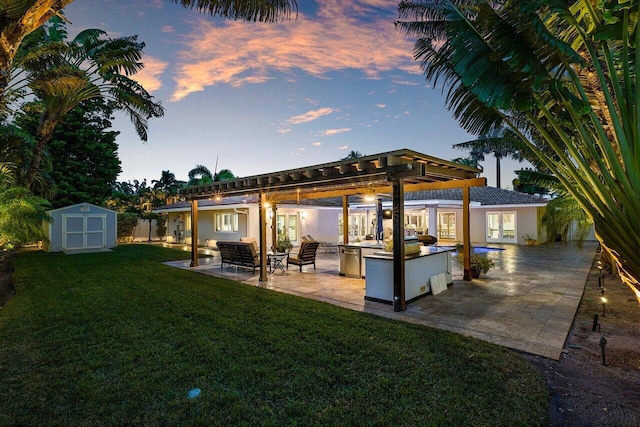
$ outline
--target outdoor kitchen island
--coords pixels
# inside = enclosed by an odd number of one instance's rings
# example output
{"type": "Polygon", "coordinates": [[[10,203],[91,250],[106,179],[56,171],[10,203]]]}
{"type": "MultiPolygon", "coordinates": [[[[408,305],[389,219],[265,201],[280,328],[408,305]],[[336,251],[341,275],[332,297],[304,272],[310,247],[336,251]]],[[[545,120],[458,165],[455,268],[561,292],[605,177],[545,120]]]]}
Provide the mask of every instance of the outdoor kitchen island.
{"type": "MultiPolygon", "coordinates": [[[[422,246],[419,253],[405,256],[405,301],[410,302],[425,296],[429,293],[437,294],[443,290],[452,283],[451,262],[451,250],[435,246],[422,246]]],[[[393,252],[376,252],[365,256],[365,260],[367,273],[365,279],[365,300],[387,303],[392,304],[393,300],[394,281],[393,272],[393,252]]]]}

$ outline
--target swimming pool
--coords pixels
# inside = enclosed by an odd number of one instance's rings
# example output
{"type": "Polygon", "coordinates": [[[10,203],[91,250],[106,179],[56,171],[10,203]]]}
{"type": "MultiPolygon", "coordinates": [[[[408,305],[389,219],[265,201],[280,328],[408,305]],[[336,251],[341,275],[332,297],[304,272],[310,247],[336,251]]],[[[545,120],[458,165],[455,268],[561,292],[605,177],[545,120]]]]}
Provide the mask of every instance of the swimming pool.
{"type": "MultiPolygon", "coordinates": [[[[480,246],[473,246],[473,249],[476,254],[484,254],[489,252],[498,251],[502,251],[505,249],[503,248],[492,247],[480,246]]],[[[449,250],[457,248],[454,246],[439,246],[440,248],[444,248],[449,250]]],[[[455,254],[458,252],[454,251],[453,253],[455,254]]]]}

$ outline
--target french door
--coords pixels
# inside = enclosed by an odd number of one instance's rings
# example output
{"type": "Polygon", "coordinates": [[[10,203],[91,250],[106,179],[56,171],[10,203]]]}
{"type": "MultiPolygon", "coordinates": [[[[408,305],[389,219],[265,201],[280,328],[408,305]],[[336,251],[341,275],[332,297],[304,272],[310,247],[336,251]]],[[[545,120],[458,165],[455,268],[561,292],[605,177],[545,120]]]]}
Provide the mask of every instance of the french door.
{"type": "Polygon", "coordinates": [[[486,217],[486,241],[494,243],[517,243],[516,232],[516,212],[487,212],[486,217]]]}

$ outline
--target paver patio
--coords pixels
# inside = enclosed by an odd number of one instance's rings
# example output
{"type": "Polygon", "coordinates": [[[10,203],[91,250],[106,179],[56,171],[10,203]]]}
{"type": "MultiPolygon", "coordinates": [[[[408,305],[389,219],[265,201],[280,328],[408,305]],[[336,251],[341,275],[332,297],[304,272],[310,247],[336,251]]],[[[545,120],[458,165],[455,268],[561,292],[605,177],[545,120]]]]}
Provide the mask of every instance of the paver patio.
{"type": "Polygon", "coordinates": [[[408,310],[394,313],[392,306],[364,300],[365,280],[339,276],[339,259],[337,254],[319,254],[317,260],[317,270],[307,265],[301,274],[297,268],[291,268],[284,274],[278,271],[268,275],[268,282],[259,282],[259,276],[246,269],[226,266],[221,269],[219,256],[201,258],[199,267],[189,268],[190,260],[166,262],[172,266],[194,270],[204,274],[227,278],[251,285],[322,301],[352,309],[408,322],[421,324],[470,336],[510,348],[559,360],[578,307],[597,247],[596,242],[587,242],[581,250],[570,244],[529,246],[511,245],[491,245],[505,250],[489,252],[488,256],[494,260],[496,265],[485,277],[468,282],[462,281],[462,272],[454,262],[453,275],[454,283],[449,289],[435,296],[429,295],[408,305],[408,310]]]}

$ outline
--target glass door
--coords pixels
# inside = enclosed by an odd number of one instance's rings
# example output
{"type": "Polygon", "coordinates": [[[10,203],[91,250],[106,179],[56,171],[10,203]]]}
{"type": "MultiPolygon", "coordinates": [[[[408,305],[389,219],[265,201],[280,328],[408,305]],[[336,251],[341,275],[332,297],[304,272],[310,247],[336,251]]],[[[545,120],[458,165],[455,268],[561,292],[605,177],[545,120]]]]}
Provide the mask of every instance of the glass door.
{"type": "Polygon", "coordinates": [[[487,213],[486,218],[487,227],[487,231],[486,242],[500,242],[500,213],[487,213]]]}
{"type": "Polygon", "coordinates": [[[489,212],[486,215],[487,233],[486,241],[496,243],[517,243],[516,232],[516,212],[489,212]]]}
{"type": "Polygon", "coordinates": [[[503,212],[502,215],[502,243],[517,243],[516,232],[516,216],[515,212],[503,212]]]}

